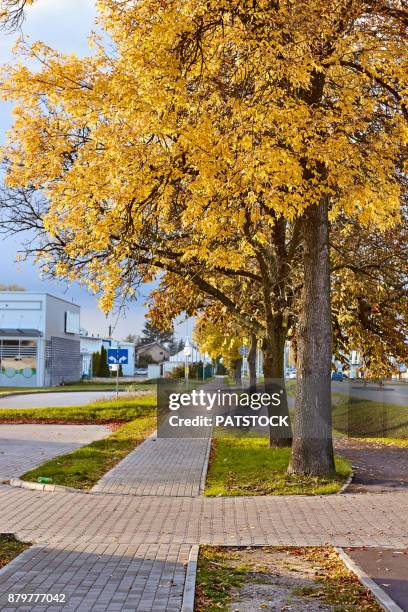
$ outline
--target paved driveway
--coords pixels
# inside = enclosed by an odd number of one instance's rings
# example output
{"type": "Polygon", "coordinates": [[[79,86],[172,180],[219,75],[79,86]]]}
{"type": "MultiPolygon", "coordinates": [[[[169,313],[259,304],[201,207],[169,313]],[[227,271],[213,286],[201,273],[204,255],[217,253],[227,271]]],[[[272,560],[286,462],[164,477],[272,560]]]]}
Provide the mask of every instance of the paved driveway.
{"type": "Polygon", "coordinates": [[[84,392],[80,391],[78,392],[66,392],[44,393],[39,393],[11,396],[0,398],[0,409],[17,408],[17,409],[28,408],[44,408],[49,407],[80,406],[86,404],[92,403],[99,400],[116,398],[116,393],[111,391],[92,391],[84,392]]]}
{"type": "Polygon", "coordinates": [[[98,425],[31,425],[0,425],[0,482],[21,476],[25,472],[56,456],[64,454],[91,442],[105,437],[111,433],[107,427],[98,425]]]}

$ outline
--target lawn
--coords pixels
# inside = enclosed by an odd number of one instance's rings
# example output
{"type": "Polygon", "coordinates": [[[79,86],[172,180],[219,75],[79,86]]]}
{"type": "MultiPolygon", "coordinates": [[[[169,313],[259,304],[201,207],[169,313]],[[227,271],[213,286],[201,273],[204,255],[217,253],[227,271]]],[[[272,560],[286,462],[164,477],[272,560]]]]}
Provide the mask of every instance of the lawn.
{"type": "Polygon", "coordinates": [[[19,541],[12,535],[0,534],[0,569],[6,565],[30,546],[29,544],[25,544],[19,541]]]}
{"type": "Polygon", "coordinates": [[[287,474],[286,470],[289,462],[291,452],[291,448],[269,449],[267,437],[239,438],[214,438],[213,446],[204,494],[208,496],[280,495],[288,494],[305,495],[311,495],[330,494],[338,492],[351,472],[351,463],[340,457],[336,457],[336,476],[332,478],[303,477],[287,474]]]}
{"type": "Polygon", "coordinates": [[[0,423],[77,423],[94,423],[101,424],[115,422],[125,422],[130,421],[138,417],[145,415],[147,410],[150,410],[156,406],[156,393],[152,391],[153,392],[139,396],[135,395],[111,400],[94,402],[94,403],[81,406],[40,408],[34,409],[0,409],[0,423]]]}
{"type": "Polygon", "coordinates": [[[345,397],[340,394],[333,394],[333,426],[336,431],[343,435],[355,438],[365,438],[404,439],[408,438],[408,408],[401,405],[379,402],[353,397],[345,397]]]}
{"type": "Polygon", "coordinates": [[[52,484],[62,485],[82,489],[89,489],[107,472],[135,448],[151,433],[155,430],[156,422],[156,415],[153,409],[145,409],[145,414],[124,425],[105,439],[96,441],[71,453],[57,457],[28,472],[21,476],[22,480],[36,482],[39,477],[52,478],[52,484]]]}

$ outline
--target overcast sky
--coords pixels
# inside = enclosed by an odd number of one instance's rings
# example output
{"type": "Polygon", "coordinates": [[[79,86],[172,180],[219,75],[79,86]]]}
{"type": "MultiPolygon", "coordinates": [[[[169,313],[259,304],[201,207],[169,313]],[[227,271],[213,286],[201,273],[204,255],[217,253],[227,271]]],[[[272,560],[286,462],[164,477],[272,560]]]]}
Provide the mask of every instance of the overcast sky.
{"type": "MultiPolygon", "coordinates": [[[[72,299],[82,306],[82,318],[81,325],[91,333],[106,335],[109,323],[115,326],[114,337],[123,338],[129,333],[139,333],[143,326],[145,310],[143,306],[148,289],[143,290],[144,296],[140,296],[137,304],[130,305],[125,318],[113,316],[107,321],[97,307],[97,299],[76,285],[68,286],[41,280],[37,271],[31,263],[15,264],[15,256],[21,246],[17,240],[9,239],[0,243],[0,283],[5,284],[17,283],[30,291],[45,291],[72,299]]],[[[52,47],[64,52],[74,52],[81,56],[88,53],[87,38],[94,28],[95,12],[95,0],[38,0],[35,4],[27,10],[25,22],[22,29],[25,37],[32,41],[40,40],[52,47]]],[[[0,31],[0,52],[1,64],[12,59],[11,51],[17,35],[6,35],[0,31]]],[[[10,106],[0,102],[0,143],[4,142],[6,132],[11,124],[11,110],[10,106]]],[[[181,336],[186,335],[188,324],[184,323],[178,330],[181,336]]]]}

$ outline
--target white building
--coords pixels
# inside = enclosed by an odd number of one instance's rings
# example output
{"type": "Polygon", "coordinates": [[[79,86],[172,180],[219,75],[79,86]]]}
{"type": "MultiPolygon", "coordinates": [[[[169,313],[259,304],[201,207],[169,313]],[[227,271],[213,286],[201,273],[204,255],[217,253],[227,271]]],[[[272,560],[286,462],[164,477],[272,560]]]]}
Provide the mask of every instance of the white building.
{"type": "Polygon", "coordinates": [[[82,361],[82,375],[88,377],[92,377],[92,353],[100,353],[102,346],[107,350],[110,348],[115,348],[126,349],[128,352],[128,364],[122,365],[122,371],[124,376],[129,377],[133,377],[135,374],[135,344],[130,342],[122,341],[109,338],[102,338],[98,336],[89,336],[85,330],[81,330],[80,346],[82,361]]]}
{"type": "Polygon", "coordinates": [[[70,301],[45,293],[37,293],[18,291],[0,291],[0,386],[27,387],[41,387],[78,381],[81,377],[80,333],[80,307],[70,301]]]}

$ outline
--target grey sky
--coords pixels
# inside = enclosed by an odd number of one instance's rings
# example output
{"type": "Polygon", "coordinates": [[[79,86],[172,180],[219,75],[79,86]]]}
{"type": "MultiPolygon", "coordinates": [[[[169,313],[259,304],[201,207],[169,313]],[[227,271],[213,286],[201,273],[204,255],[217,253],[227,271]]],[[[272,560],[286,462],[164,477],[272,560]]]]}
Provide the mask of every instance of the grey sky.
{"type": "MultiPolygon", "coordinates": [[[[69,287],[40,279],[37,271],[31,263],[16,264],[14,260],[17,252],[21,246],[17,240],[9,239],[0,242],[0,283],[8,284],[17,283],[32,291],[46,291],[72,298],[82,306],[82,325],[92,333],[106,335],[109,323],[116,325],[115,336],[124,337],[129,333],[138,333],[143,326],[144,320],[143,295],[137,303],[130,306],[125,318],[110,317],[108,322],[96,306],[96,298],[83,289],[74,284],[69,287]]],[[[23,33],[31,42],[41,40],[52,47],[64,52],[73,52],[83,56],[88,52],[87,38],[95,26],[95,0],[38,0],[35,4],[27,10],[26,20],[23,25],[23,33]]],[[[1,64],[12,60],[11,50],[16,39],[16,35],[6,35],[0,32],[0,52],[1,64]]],[[[4,142],[6,132],[12,121],[10,106],[0,102],[0,143],[4,142]]],[[[184,324],[180,330],[181,335],[185,335],[184,324]]],[[[142,293],[147,294],[148,288],[142,293]]]]}

